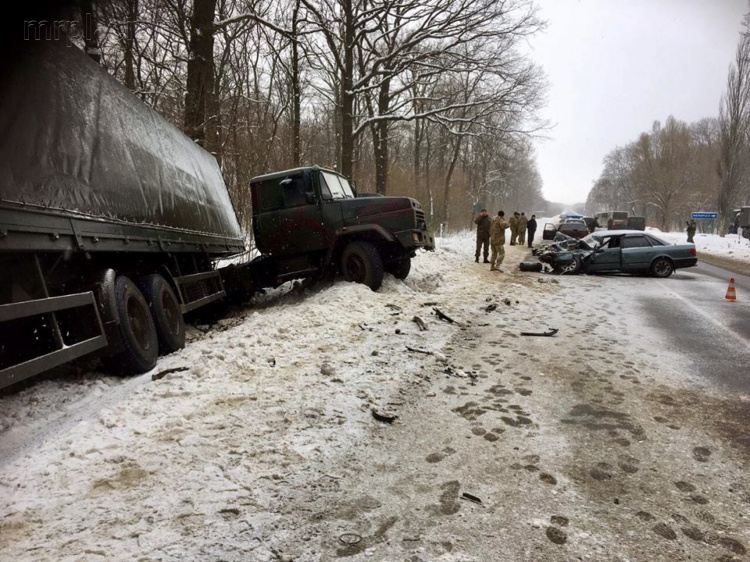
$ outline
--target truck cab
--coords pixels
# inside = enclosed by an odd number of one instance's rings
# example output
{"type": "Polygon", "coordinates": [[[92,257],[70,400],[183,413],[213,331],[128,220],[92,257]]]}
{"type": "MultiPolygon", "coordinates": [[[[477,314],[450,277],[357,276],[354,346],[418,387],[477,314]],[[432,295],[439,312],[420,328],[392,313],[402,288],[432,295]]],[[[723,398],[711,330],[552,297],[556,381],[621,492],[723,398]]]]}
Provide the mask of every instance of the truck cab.
{"type": "Polygon", "coordinates": [[[349,280],[365,283],[375,290],[381,285],[384,271],[403,279],[408,275],[411,259],[418,249],[434,250],[434,238],[427,228],[424,213],[418,201],[408,197],[358,196],[348,179],[332,170],[314,166],[289,170],[257,177],[250,181],[255,244],[267,265],[265,285],[280,283],[290,279],[308,277],[330,269],[341,272],[349,280]]]}

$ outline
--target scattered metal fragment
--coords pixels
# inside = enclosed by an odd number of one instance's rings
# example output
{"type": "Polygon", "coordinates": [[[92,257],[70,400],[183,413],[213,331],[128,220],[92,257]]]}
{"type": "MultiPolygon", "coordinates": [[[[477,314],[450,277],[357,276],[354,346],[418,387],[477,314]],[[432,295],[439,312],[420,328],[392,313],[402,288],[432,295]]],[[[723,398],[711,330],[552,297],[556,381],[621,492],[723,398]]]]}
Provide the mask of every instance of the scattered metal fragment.
{"type": "Polygon", "coordinates": [[[498,305],[494,303],[485,307],[484,310],[485,312],[489,313],[497,309],[498,305]]]}
{"type": "Polygon", "coordinates": [[[412,321],[416,323],[421,331],[426,331],[429,329],[428,328],[426,324],[420,317],[416,316],[414,316],[412,320],[412,321]]]}
{"type": "Polygon", "coordinates": [[[482,505],[482,500],[476,496],[473,495],[465,492],[461,494],[461,498],[471,502],[476,503],[482,505]]]}
{"type": "Polygon", "coordinates": [[[544,332],[521,332],[520,335],[523,336],[532,336],[551,337],[558,333],[559,329],[554,329],[554,328],[544,332]]]}
{"type": "Polygon", "coordinates": [[[426,354],[430,355],[434,353],[433,352],[429,350],[418,348],[411,347],[407,345],[408,346],[405,346],[407,350],[412,352],[426,354]]]}
{"type": "Polygon", "coordinates": [[[344,544],[349,545],[353,545],[357,544],[362,541],[362,536],[355,533],[345,533],[339,536],[339,541],[344,544]]]}
{"type": "Polygon", "coordinates": [[[440,303],[437,302],[425,302],[424,304],[423,302],[421,306],[435,306],[440,303]]]}
{"type": "Polygon", "coordinates": [[[152,375],[152,381],[155,381],[161,379],[170,373],[188,371],[190,367],[176,367],[174,368],[170,368],[159,372],[152,375]]]}
{"type": "Polygon", "coordinates": [[[439,318],[452,324],[453,324],[462,325],[444,313],[439,309],[435,306],[433,309],[438,317],[439,318]]]}
{"type": "Polygon", "coordinates": [[[392,309],[392,310],[400,312],[402,311],[402,308],[397,305],[389,303],[388,302],[385,306],[392,309]]]}
{"type": "Polygon", "coordinates": [[[376,409],[372,407],[371,411],[373,418],[381,422],[389,424],[393,423],[398,417],[397,415],[393,414],[386,413],[380,412],[376,409]]]}

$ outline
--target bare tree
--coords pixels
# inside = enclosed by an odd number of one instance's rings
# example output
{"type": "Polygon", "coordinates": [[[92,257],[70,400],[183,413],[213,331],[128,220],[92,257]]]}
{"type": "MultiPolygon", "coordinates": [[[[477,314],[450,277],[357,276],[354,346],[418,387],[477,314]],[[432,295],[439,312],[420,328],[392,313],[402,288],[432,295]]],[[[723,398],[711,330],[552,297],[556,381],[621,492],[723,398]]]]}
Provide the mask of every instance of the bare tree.
{"type": "Polygon", "coordinates": [[[718,198],[718,210],[720,214],[720,228],[722,234],[726,233],[728,222],[733,206],[738,198],[741,186],[742,169],[746,164],[742,157],[748,144],[748,135],[750,131],[750,36],[746,30],[741,35],[736,51],[734,64],[730,67],[727,79],[727,87],[720,104],[719,116],[720,138],[720,156],[717,167],[721,182],[718,198]]]}

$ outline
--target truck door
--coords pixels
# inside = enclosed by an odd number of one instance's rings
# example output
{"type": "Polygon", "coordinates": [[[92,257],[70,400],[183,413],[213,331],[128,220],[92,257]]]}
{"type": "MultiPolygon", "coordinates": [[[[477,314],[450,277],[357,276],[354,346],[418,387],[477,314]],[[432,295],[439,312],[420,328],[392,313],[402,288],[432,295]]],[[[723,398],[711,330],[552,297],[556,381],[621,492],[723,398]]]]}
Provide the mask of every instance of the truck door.
{"type": "Polygon", "coordinates": [[[323,225],[321,209],[314,192],[309,173],[304,173],[281,180],[284,204],[280,214],[280,227],[286,241],[286,254],[296,254],[316,252],[326,248],[325,229],[323,225]]]}

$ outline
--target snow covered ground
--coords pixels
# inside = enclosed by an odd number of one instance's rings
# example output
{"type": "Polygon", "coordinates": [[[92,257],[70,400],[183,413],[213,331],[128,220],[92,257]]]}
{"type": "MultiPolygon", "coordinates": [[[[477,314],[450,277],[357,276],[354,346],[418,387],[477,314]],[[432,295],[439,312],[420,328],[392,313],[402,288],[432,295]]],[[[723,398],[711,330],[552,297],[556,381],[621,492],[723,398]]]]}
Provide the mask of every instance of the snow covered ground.
{"type": "Polygon", "coordinates": [[[750,537],[746,516],[750,493],[746,459],[720,436],[737,423],[730,413],[738,399],[713,390],[636,314],[624,314],[631,297],[656,280],[624,277],[563,277],[520,273],[516,268],[528,249],[509,246],[502,274],[473,262],[474,235],[464,232],[441,240],[437,252],[418,255],[407,281],[388,278],[379,292],[340,281],[308,289],[288,284],[231,313],[209,329],[193,330],[188,348],[161,359],[153,373],[125,380],[74,368],[0,397],[0,552],[6,560],[298,560],[514,561],[519,560],[742,560],[750,537]],[[519,336],[554,327],[561,331],[553,338],[519,336]],[[440,321],[436,308],[457,322],[440,321]],[[413,317],[424,320],[429,330],[421,331],[413,317]],[[180,368],[155,381],[151,375],[180,368]]]}
{"type": "MultiPolygon", "coordinates": [[[[694,237],[696,248],[700,253],[734,259],[746,263],[750,263],[750,240],[742,237],[736,234],[729,234],[724,237],[713,234],[709,234],[697,233],[694,237]]],[[[666,233],[654,228],[646,228],[651,231],[672,243],[684,243],[687,239],[686,233],[682,232],[672,232],[666,233]]]]}

